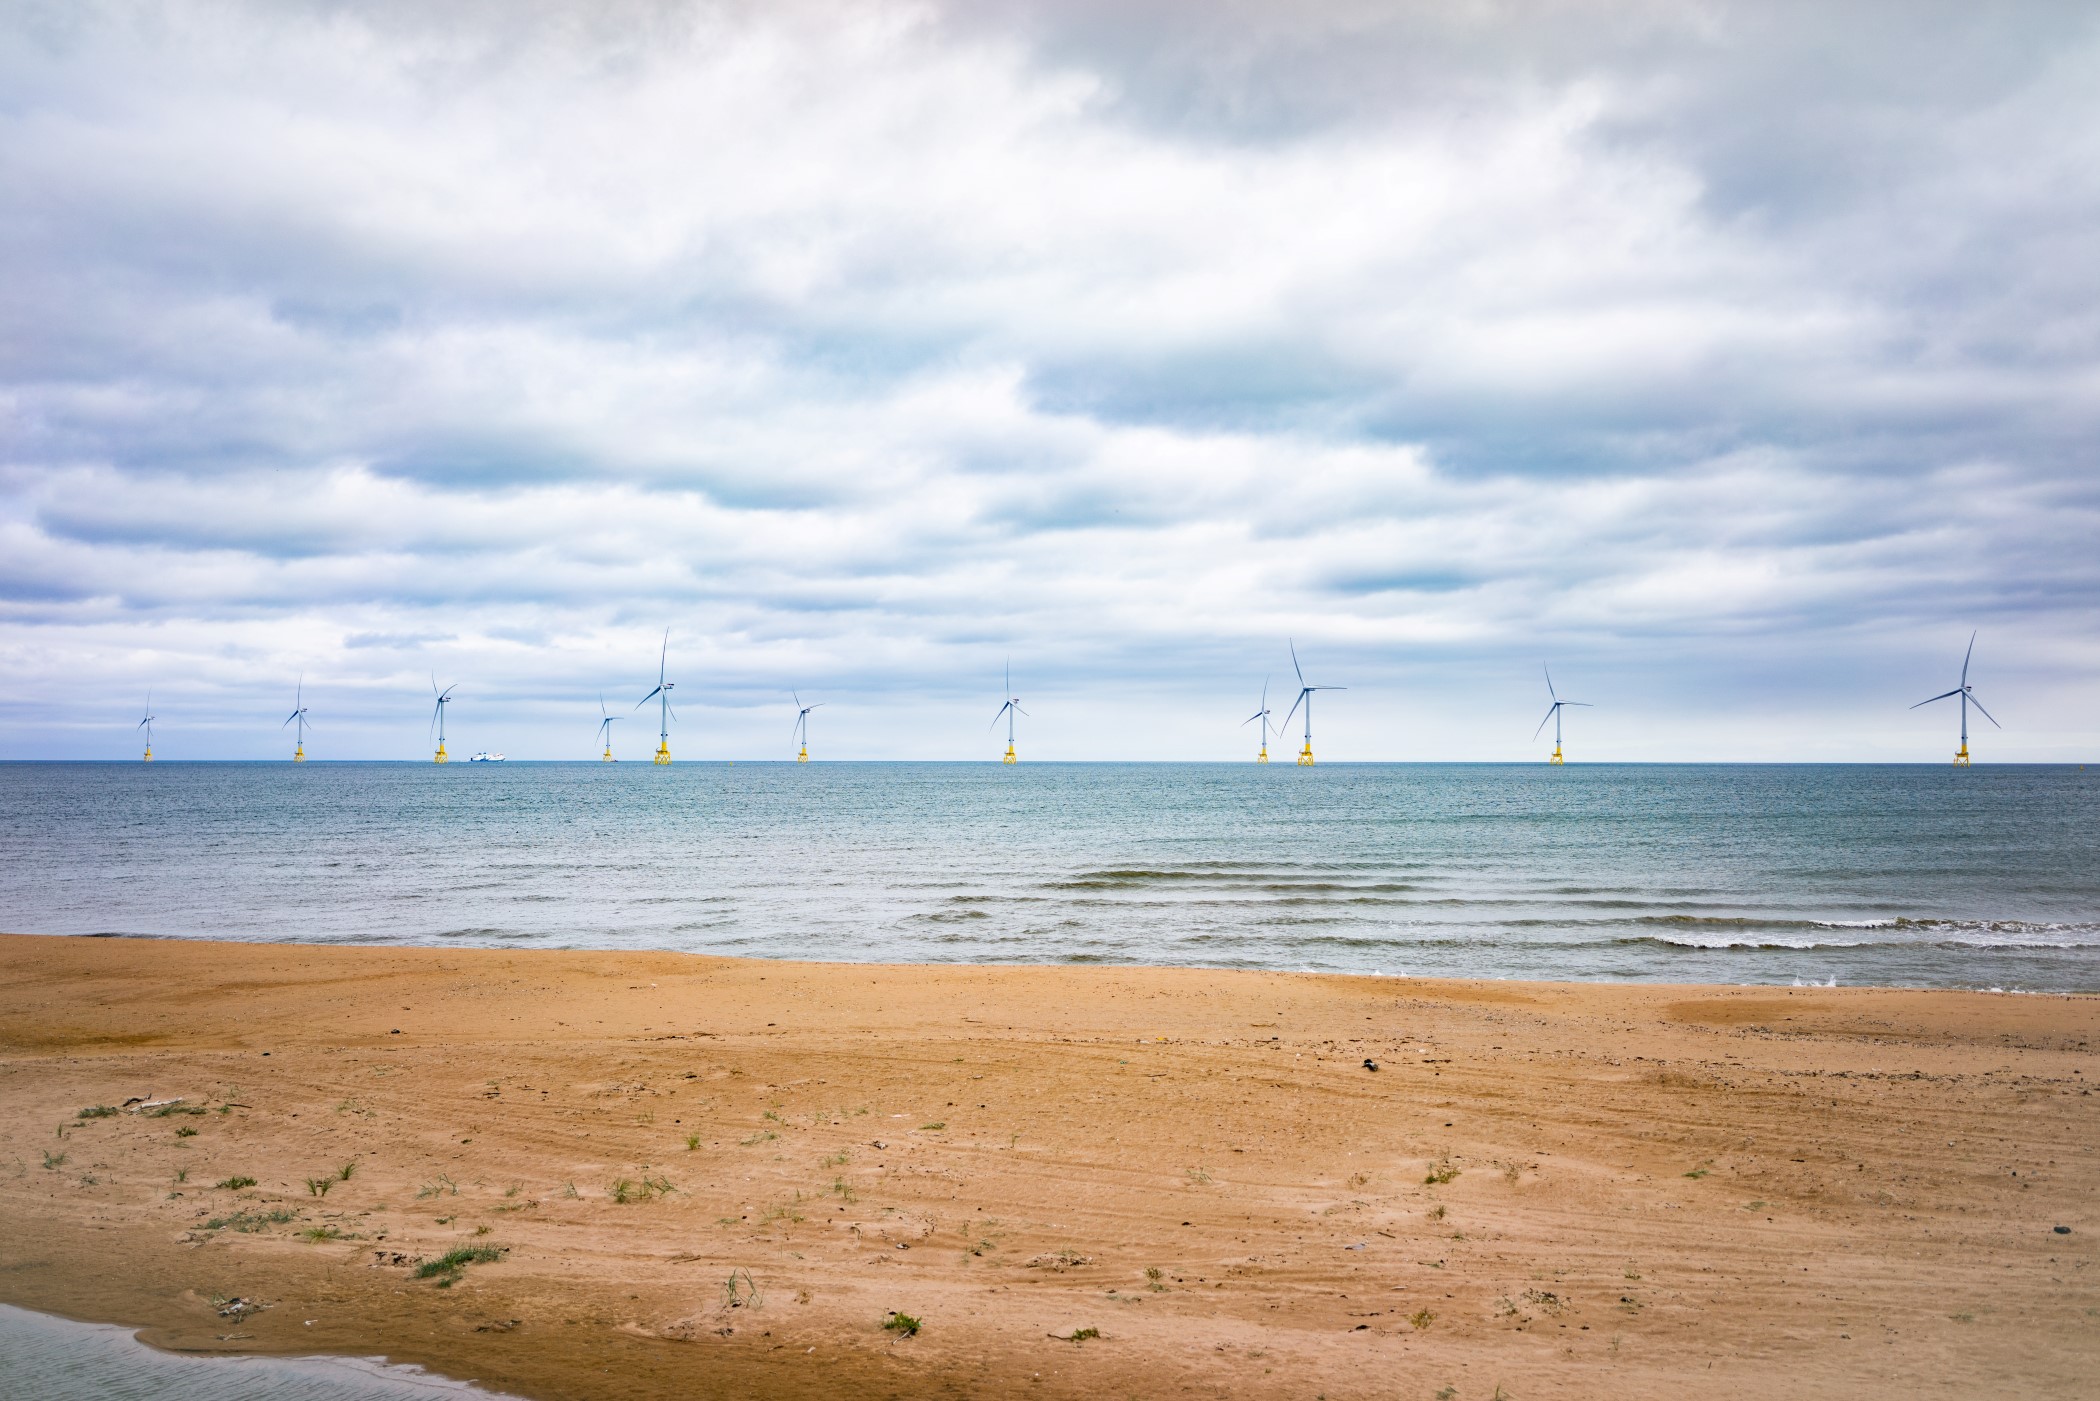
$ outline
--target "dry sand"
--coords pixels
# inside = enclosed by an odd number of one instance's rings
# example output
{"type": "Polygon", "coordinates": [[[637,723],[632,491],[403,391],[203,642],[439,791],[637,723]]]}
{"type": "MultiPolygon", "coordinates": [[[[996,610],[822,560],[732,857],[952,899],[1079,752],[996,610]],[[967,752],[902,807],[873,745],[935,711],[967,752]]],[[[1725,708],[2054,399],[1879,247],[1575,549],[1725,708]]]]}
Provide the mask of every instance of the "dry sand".
{"type": "Polygon", "coordinates": [[[165,1348],[386,1355],[533,1397],[926,1396],[1411,1398],[2100,1395],[2099,999],[1900,991],[1462,983],[1193,970],[843,966],[639,954],[348,948],[0,936],[0,1300],[127,1325],[165,1348]],[[463,1245],[503,1251],[442,1287],[413,1268],[463,1245]],[[178,1096],[174,1111],[79,1118],[82,1108],[178,1096]],[[911,1338],[879,1326],[893,1309],[924,1320],[911,1338]],[[211,1301],[236,1296],[268,1307],[224,1317],[211,1301]]]}

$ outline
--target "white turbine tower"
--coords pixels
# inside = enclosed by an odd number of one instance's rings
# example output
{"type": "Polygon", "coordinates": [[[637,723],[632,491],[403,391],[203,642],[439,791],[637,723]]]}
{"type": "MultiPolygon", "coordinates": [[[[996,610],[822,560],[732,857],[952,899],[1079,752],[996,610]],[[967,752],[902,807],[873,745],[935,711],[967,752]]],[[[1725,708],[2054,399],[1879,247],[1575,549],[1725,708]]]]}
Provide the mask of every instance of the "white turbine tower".
{"type": "Polygon", "coordinates": [[[309,727],[308,710],[303,703],[303,673],[295,691],[295,709],[280,726],[280,730],[297,722],[295,754],[292,762],[299,763],[306,762],[303,747],[304,730],[309,727]]]}
{"type": "Polygon", "coordinates": [[[1012,694],[1009,661],[1005,671],[1005,694],[1007,698],[994,719],[990,728],[995,728],[1002,717],[1006,720],[1009,728],[1008,744],[1002,763],[1012,765],[1018,762],[1015,746],[1014,716],[1029,714],[1020,707],[1019,698],[1012,694]]]}
{"type": "Polygon", "coordinates": [[[1976,698],[1967,680],[1967,675],[1977,634],[1973,632],[1962,666],[1960,683],[1957,688],[1920,702],[1910,708],[1914,709],[1949,698],[1958,697],[1960,701],[1961,715],[1960,746],[1953,760],[1955,766],[1967,767],[1971,764],[1967,744],[1967,708],[1972,704],[1997,728],[2002,728],[1976,698]]]}
{"type": "Polygon", "coordinates": [[[1266,694],[1269,678],[1265,676],[1264,684],[1262,689],[1261,708],[1242,723],[1243,727],[1248,723],[1261,722],[1261,747],[1255,763],[1266,765],[1269,761],[1266,746],[1270,735],[1272,711],[1267,703],[1266,694]]]}
{"type": "Polygon", "coordinates": [[[1588,708],[1590,703],[1559,699],[1551,681],[1550,672],[1543,664],[1552,702],[1548,712],[1534,732],[1534,740],[1541,733],[1547,720],[1553,721],[1556,732],[1555,748],[1548,761],[1550,765],[1562,765],[1564,761],[1561,749],[1562,732],[1561,727],[1561,714],[1564,706],[1579,706],[1588,708]]]}
{"type": "Polygon", "coordinates": [[[456,688],[457,683],[453,683],[440,690],[432,675],[431,681],[435,698],[432,725],[436,738],[435,763],[442,764],[449,762],[445,741],[445,711],[452,699],[452,693],[456,688]]]}
{"type": "Polygon", "coordinates": [[[1346,690],[1341,687],[1307,685],[1295,654],[1295,645],[1292,639],[1290,647],[1294,670],[1300,683],[1298,696],[1286,717],[1286,726],[1302,704],[1305,711],[1304,747],[1297,757],[1297,765],[1302,766],[1313,766],[1315,762],[1311,740],[1311,697],[1314,692],[1326,690],[1346,690]]]}
{"type": "Polygon", "coordinates": [[[820,708],[824,703],[820,702],[805,706],[800,703],[798,692],[790,691],[799,710],[790,738],[799,738],[800,745],[797,758],[797,763],[807,763],[808,717],[815,708],[820,708]]]}
{"type": "Polygon", "coordinates": [[[152,744],[153,746],[152,724],[156,717],[152,713],[150,687],[146,704],[146,714],[137,727],[146,730],[146,741],[143,762],[149,763],[153,762],[152,744]]]}
{"type": "Polygon", "coordinates": [[[636,704],[637,711],[651,699],[660,699],[660,744],[652,762],[657,765],[670,765],[672,760],[668,745],[668,723],[676,715],[670,708],[670,694],[676,685],[665,680],[667,660],[668,634],[667,628],[660,657],[659,680],[657,687],[636,704]]]}

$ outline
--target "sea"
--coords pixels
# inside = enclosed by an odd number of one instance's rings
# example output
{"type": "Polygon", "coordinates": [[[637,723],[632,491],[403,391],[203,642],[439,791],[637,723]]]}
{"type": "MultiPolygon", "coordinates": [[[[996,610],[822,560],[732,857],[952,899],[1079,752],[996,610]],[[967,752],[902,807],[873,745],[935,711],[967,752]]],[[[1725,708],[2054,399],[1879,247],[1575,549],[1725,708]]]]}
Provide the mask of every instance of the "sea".
{"type": "Polygon", "coordinates": [[[723,763],[158,763],[0,763],[0,929],[20,932],[336,943],[663,950],[835,961],[1130,964],[1329,971],[1383,976],[1920,986],[2063,993],[2100,991],[2100,774],[2076,766],[1482,765],[723,763]]]}

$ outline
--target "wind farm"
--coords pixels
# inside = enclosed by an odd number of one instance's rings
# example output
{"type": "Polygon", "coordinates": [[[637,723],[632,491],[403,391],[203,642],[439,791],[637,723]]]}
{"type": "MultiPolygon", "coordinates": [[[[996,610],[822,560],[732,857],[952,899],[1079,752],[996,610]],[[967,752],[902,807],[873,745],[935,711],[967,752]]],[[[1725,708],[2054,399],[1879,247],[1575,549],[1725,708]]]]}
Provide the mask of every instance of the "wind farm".
{"type": "Polygon", "coordinates": [[[1550,669],[1542,665],[1551,698],[1551,704],[1548,711],[1534,732],[1535,741],[1549,719],[1555,727],[1555,747],[1547,761],[1549,765],[1563,765],[1561,717],[1566,706],[1589,707],[1590,703],[1562,699],[1557,694],[1550,675],[1550,669]]]}
{"type": "Polygon", "coordinates": [[[1969,767],[1971,763],[1968,744],[1967,709],[1972,704],[1996,728],[2003,728],[1974,695],[1968,675],[1978,633],[1973,631],[1962,664],[1959,683],[1956,688],[1919,702],[1909,708],[1916,709],[1950,698],[1958,698],[1960,709],[1960,733],[1959,746],[1952,762],[1955,767],[1969,767]]]}
{"type": "Polygon", "coordinates": [[[606,706],[602,691],[600,695],[601,711],[601,719],[597,728],[597,738],[603,741],[603,752],[601,756],[601,762],[609,763],[616,762],[611,746],[612,726],[619,718],[611,714],[606,706]]]}

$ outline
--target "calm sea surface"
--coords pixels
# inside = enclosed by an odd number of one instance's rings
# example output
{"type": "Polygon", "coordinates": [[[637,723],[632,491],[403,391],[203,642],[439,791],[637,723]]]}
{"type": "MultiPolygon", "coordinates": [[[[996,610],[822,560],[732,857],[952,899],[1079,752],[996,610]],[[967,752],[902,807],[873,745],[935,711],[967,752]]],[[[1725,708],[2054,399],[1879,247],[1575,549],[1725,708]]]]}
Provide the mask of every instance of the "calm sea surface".
{"type": "Polygon", "coordinates": [[[1142,963],[1524,978],[1861,983],[2088,991],[2100,989],[2100,775],[2072,767],[1544,766],[765,764],[128,764],[0,764],[0,929],[336,942],[663,949],[834,960],[1142,963]]]}

